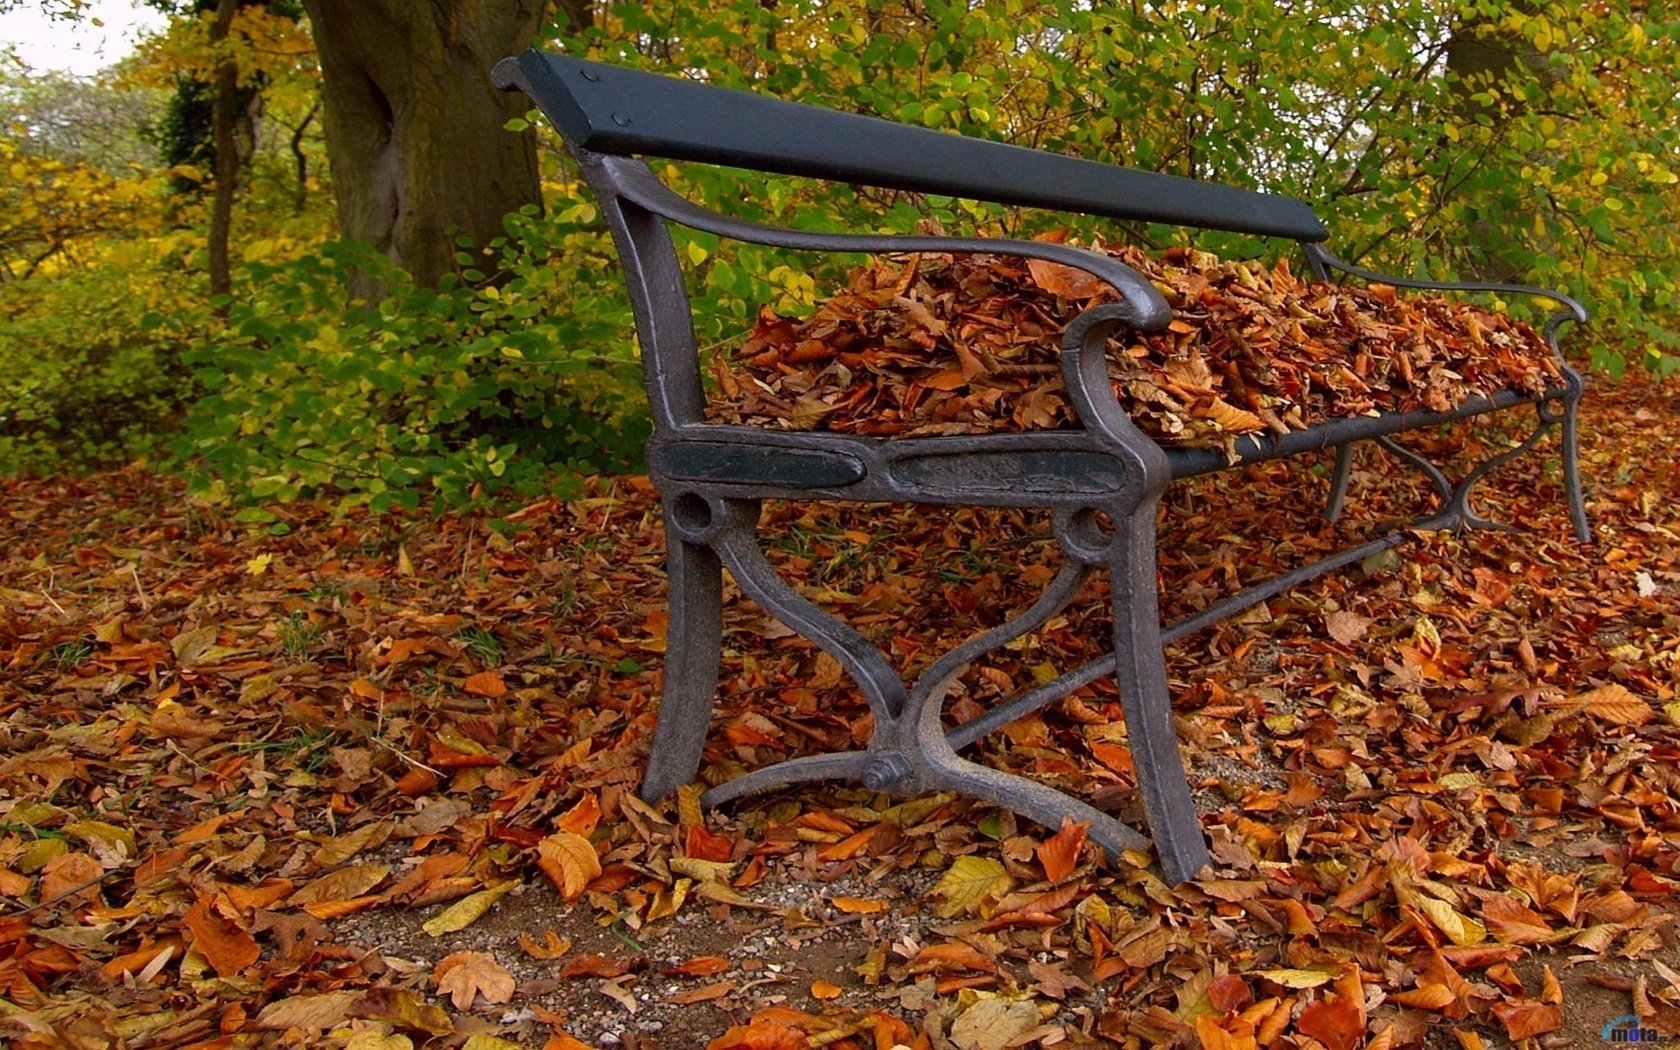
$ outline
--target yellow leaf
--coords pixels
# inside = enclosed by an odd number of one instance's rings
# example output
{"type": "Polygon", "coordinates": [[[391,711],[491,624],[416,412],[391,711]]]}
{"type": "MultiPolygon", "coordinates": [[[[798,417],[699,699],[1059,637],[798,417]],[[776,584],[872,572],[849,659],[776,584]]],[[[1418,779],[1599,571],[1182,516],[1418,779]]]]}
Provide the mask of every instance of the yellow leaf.
{"type": "Polygon", "coordinates": [[[1486,931],[1482,924],[1459,913],[1449,904],[1438,899],[1420,895],[1415,902],[1417,908],[1425,914],[1433,924],[1457,946],[1466,947],[1481,943],[1486,939],[1486,931]]]}
{"type": "Polygon", "coordinates": [[[434,937],[463,929],[477,921],[502,897],[519,885],[519,880],[508,880],[493,887],[472,894],[460,900],[422,925],[424,931],[434,937]]]}
{"type": "Polygon", "coordinates": [[[273,559],[273,555],[269,553],[263,553],[247,560],[246,569],[247,574],[255,576],[265,574],[273,559]]]}
{"type": "Polygon", "coordinates": [[[1306,989],[1318,987],[1337,978],[1337,972],[1292,968],[1266,970],[1251,971],[1250,975],[1256,976],[1291,989],[1306,989]]]}
{"type": "Polygon", "coordinates": [[[975,910],[987,896],[1001,896],[1013,888],[1015,881],[1006,871],[1000,861],[969,855],[957,859],[932,890],[933,894],[941,900],[935,912],[942,918],[953,918],[975,910]]]}

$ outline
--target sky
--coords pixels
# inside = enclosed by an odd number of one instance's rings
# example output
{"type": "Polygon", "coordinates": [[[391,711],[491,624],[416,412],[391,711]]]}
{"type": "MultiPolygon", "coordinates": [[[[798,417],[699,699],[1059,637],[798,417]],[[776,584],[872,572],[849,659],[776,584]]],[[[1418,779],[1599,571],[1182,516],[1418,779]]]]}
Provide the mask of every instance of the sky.
{"type": "Polygon", "coordinates": [[[147,31],[161,29],[167,22],[167,17],[135,0],[89,0],[82,21],[74,22],[53,19],[42,13],[39,0],[24,0],[16,9],[0,15],[0,52],[11,51],[36,71],[60,70],[86,76],[123,58],[131,51],[135,40],[147,31]],[[104,24],[93,25],[94,19],[104,24]]]}

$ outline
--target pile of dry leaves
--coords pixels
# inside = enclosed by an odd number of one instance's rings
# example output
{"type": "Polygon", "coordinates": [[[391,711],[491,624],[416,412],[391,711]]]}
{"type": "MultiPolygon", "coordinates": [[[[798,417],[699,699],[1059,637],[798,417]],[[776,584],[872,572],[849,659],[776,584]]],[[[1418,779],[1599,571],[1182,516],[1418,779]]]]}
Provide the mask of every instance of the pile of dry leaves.
{"type": "MultiPolygon", "coordinates": [[[[1333,417],[1455,407],[1471,397],[1509,388],[1538,393],[1557,386],[1560,376],[1550,350],[1534,329],[1471,303],[1430,295],[1397,296],[1390,285],[1356,288],[1298,279],[1283,261],[1269,270],[1256,262],[1229,262],[1193,248],[1175,248],[1153,260],[1136,247],[1097,247],[1144,273],[1167,296],[1175,317],[1166,331],[1110,341],[1111,371],[1122,403],[1147,434],[1170,443],[1217,446],[1244,432],[1300,430],[1333,417]]],[[[927,254],[876,260],[852,274],[849,289],[831,297],[803,322],[765,309],[732,366],[717,364],[722,401],[711,408],[716,421],[889,436],[957,434],[1076,427],[1057,362],[1061,333],[1079,311],[1114,298],[1112,287],[1083,271],[1053,263],[1000,256],[927,254]]]]}

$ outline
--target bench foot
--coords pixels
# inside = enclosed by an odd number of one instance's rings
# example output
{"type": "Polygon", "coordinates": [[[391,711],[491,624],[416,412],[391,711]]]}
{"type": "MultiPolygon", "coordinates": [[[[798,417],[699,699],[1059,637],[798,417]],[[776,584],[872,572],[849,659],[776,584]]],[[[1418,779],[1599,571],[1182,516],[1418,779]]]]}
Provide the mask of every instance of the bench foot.
{"type": "Polygon", "coordinates": [[[660,800],[697,777],[718,683],[721,637],[721,566],[717,555],[706,545],[686,542],[680,538],[681,526],[673,521],[680,509],[670,500],[665,508],[669,586],[667,640],[660,709],[648,766],[639,795],[647,802],[660,800]]]}

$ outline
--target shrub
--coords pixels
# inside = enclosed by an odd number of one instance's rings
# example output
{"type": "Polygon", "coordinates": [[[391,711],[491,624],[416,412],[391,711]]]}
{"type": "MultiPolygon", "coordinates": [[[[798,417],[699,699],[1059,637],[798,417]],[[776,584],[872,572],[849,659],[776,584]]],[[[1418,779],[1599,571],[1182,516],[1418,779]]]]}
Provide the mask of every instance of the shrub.
{"type": "Polygon", "coordinates": [[[8,284],[0,297],[0,472],[43,474],[83,470],[151,455],[194,391],[180,348],[202,319],[188,307],[166,319],[128,283],[126,268],[114,262],[86,269],[66,270],[48,283],[8,284]]]}
{"type": "Polygon", "coordinates": [[[459,253],[460,274],[435,289],[419,287],[367,245],[337,241],[295,261],[249,265],[239,282],[246,300],[232,304],[226,330],[193,352],[194,377],[206,394],[193,405],[176,448],[199,494],[282,500],[334,490],[347,502],[414,507],[430,492],[455,505],[509,487],[522,494],[553,490],[578,473],[634,470],[646,432],[628,303],[600,271],[612,269],[599,232],[586,227],[593,210],[581,205],[551,219],[511,215],[508,236],[480,251],[459,253]],[[358,270],[386,290],[378,301],[350,301],[347,280],[358,270]],[[492,273],[474,268],[482,258],[494,264],[492,273]]]}

